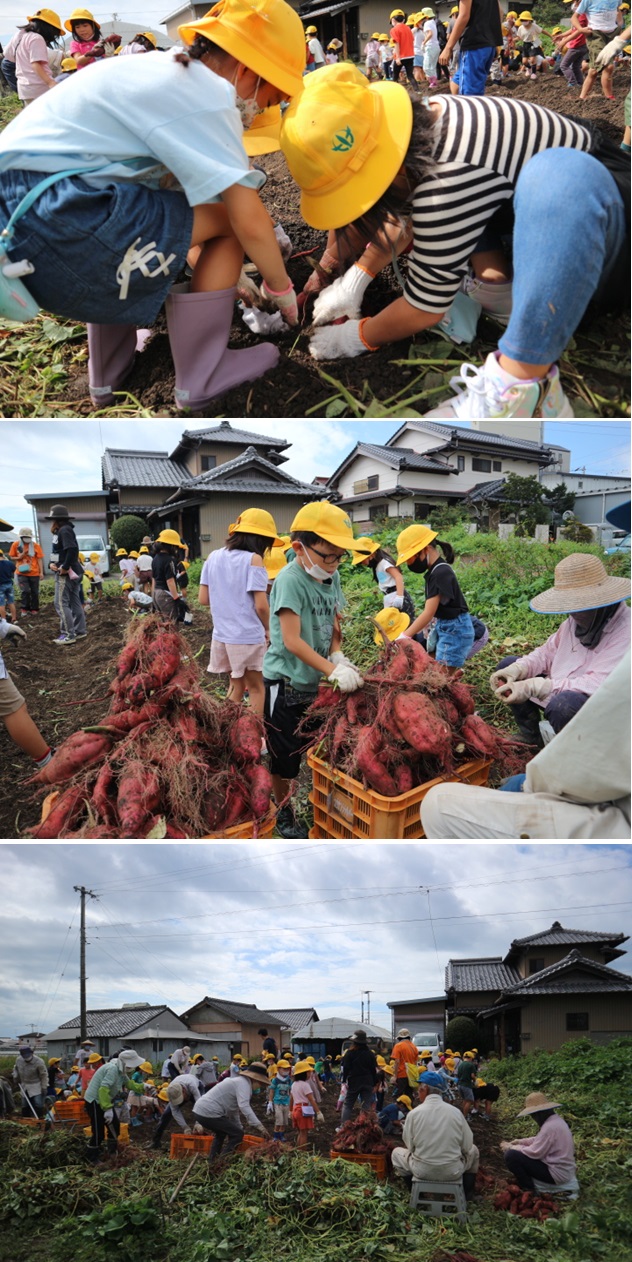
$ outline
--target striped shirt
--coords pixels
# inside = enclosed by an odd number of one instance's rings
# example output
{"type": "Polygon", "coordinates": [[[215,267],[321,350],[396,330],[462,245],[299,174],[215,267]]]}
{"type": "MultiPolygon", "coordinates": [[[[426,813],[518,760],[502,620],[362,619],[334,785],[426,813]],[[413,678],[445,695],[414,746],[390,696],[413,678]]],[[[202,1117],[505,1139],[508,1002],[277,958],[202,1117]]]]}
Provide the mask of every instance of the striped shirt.
{"type": "Polygon", "coordinates": [[[522,101],[476,97],[442,97],[442,114],[437,124],[437,138],[434,156],[437,165],[416,187],[412,205],[413,246],[404,293],[407,300],[414,308],[443,314],[449,308],[468,268],[469,259],[490,219],[503,203],[512,199],[520,171],[534,154],[550,147],[571,147],[590,152],[592,141],[589,129],[545,108],[522,101]]]}

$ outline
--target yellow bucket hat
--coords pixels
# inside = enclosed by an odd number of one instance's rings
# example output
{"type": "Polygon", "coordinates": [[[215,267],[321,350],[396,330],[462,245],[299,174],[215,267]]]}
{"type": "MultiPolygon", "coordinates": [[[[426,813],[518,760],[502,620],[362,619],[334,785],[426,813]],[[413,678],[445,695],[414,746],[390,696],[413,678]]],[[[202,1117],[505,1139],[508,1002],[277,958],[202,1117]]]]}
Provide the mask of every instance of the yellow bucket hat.
{"type": "Polygon", "coordinates": [[[281,147],[293,177],[301,189],[301,212],[308,225],[318,229],[339,228],[351,222],[372,207],[393,181],[403,162],[409,145],[412,127],[412,102],[405,87],[386,80],[370,84],[356,66],[345,62],[324,67],[317,75],[306,75],[303,91],[285,111],[281,128],[281,147]]]}
{"type": "MultiPolygon", "coordinates": [[[[292,532],[299,531],[311,532],[338,548],[353,550],[355,542],[350,518],[343,510],[327,501],[323,500],[309,503],[301,508],[296,515],[290,527],[292,532]]],[[[319,74],[325,74],[323,69],[319,74]]],[[[311,75],[307,78],[317,77],[311,75]]]]}
{"type": "Polygon", "coordinates": [[[352,554],[352,563],[354,566],[361,563],[378,550],[380,546],[379,542],[366,535],[355,540],[355,545],[352,554]]]}
{"type": "Polygon", "coordinates": [[[229,525],[229,535],[236,533],[244,533],[264,536],[271,539],[270,548],[283,546],[282,541],[277,536],[276,525],[272,516],[267,510],[252,508],[244,511],[237,518],[236,522],[229,525]]]}
{"type": "Polygon", "coordinates": [[[530,11],[523,11],[519,16],[519,21],[532,21],[533,19],[532,15],[530,11]]]}
{"type": "Polygon", "coordinates": [[[306,61],[305,38],[301,21],[294,9],[284,0],[220,0],[202,18],[195,22],[178,27],[178,37],[188,46],[200,34],[219,46],[266,81],[290,98],[301,91],[306,61]]]}
{"type": "Polygon", "coordinates": [[[286,567],[288,563],[285,554],[285,547],[276,547],[268,553],[264,563],[268,578],[271,582],[275,579],[282,569],[286,567]]]}
{"type": "Polygon", "coordinates": [[[39,20],[57,28],[63,34],[64,28],[61,23],[59,15],[53,10],[46,8],[38,9],[33,15],[27,15],[27,21],[39,20]]]}
{"type": "Polygon", "coordinates": [[[243,134],[242,143],[248,156],[252,157],[280,151],[280,136],[281,116],[280,105],[274,105],[266,109],[257,115],[249,129],[243,134]]]}
{"type": "MultiPolygon", "coordinates": [[[[392,606],[381,610],[376,614],[375,619],[389,640],[396,640],[407,628],[410,624],[410,616],[392,606]]],[[[383,637],[377,629],[374,635],[374,642],[379,646],[383,646],[383,637]]]]}
{"type": "Polygon", "coordinates": [[[427,526],[420,524],[413,524],[405,529],[398,537],[397,544],[398,549],[397,566],[401,565],[411,559],[430,544],[437,536],[437,532],[431,531],[427,526]]]}
{"type": "Polygon", "coordinates": [[[86,21],[90,22],[94,25],[98,25],[92,13],[86,9],[82,8],[78,8],[73,10],[69,17],[64,23],[65,30],[72,33],[72,23],[86,21]]]}
{"type": "Polygon", "coordinates": [[[139,33],[152,44],[155,49],[157,46],[157,41],[155,37],[151,32],[146,31],[139,33]]]}

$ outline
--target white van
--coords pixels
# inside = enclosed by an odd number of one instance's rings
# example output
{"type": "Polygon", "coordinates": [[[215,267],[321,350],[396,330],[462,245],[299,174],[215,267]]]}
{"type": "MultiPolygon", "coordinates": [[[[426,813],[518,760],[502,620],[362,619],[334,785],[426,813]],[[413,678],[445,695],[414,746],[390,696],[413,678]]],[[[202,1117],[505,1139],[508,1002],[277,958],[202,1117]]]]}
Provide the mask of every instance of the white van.
{"type": "Polygon", "coordinates": [[[427,1031],[414,1033],[413,1040],[414,1045],[420,1049],[426,1049],[432,1053],[433,1064],[438,1065],[440,1056],[444,1050],[443,1039],[438,1031],[427,1031]]]}
{"type": "Polygon", "coordinates": [[[86,561],[86,567],[89,568],[89,557],[91,553],[96,553],[100,556],[98,562],[102,576],[105,577],[109,572],[110,566],[109,551],[102,537],[98,534],[82,535],[77,534],[77,540],[79,551],[84,554],[86,561]]]}

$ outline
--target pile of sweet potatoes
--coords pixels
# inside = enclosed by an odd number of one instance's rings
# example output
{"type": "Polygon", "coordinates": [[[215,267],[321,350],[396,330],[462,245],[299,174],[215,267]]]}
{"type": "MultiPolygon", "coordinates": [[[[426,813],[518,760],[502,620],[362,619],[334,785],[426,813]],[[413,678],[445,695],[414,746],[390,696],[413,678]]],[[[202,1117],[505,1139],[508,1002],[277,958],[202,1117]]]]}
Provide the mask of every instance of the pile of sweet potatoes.
{"type": "Polygon", "coordinates": [[[364,688],[345,696],[329,684],[322,685],[302,724],[308,743],[316,746],[317,755],[386,797],[395,797],[426,781],[453,771],[459,763],[487,757],[500,763],[501,775],[524,771],[524,747],[509,734],[491,727],[476,713],[472,689],[429,656],[419,643],[409,638],[385,646],[383,655],[366,674],[364,688]]]}
{"type": "Polygon", "coordinates": [[[109,712],[98,725],[84,727],[65,740],[46,767],[30,779],[39,786],[60,791],[47,817],[31,835],[41,840],[64,837],[136,839],[151,837],[196,838],[225,830],[244,821],[255,821],[254,828],[270,811],[272,778],[261,762],[262,722],[250,711],[227,701],[219,702],[202,689],[198,669],[187,657],[185,640],[156,616],[135,620],[116,663],[115,675],[109,690],[112,696],[109,712]]]}
{"type": "Polygon", "coordinates": [[[545,1195],[536,1195],[532,1192],[523,1190],[516,1184],[509,1184],[505,1189],[497,1193],[493,1202],[495,1210],[502,1210],[521,1217],[540,1221],[544,1221],[551,1215],[559,1212],[560,1206],[553,1197],[545,1195]]]}
{"type": "Polygon", "coordinates": [[[375,1115],[362,1112],[354,1119],[350,1119],[339,1128],[333,1141],[331,1147],[333,1151],[347,1152],[352,1151],[363,1154],[383,1154],[390,1153],[390,1146],[385,1142],[383,1133],[375,1119],[375,1115]]]}

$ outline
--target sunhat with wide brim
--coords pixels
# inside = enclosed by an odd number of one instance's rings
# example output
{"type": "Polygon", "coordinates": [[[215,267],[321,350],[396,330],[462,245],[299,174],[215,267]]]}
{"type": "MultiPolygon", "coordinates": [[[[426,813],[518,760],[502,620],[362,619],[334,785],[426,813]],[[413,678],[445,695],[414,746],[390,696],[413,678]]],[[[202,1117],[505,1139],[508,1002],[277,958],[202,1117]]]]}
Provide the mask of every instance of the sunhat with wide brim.
{"type": "Polygon", "coordinates": [[[367,536],[362,536],[355,540],[355,545],[352,554],[352,565],[357,565],[366,560],[378,550],[380,546],[379,542],[367,536]]]}
{"type": "Polygon", "coordinates": [[[409,627],[411,619],[409,615],[392,606],[383,608],[375,616],[374,620],[379,626],[381,630],[376,629],[374,635],[374,642],[381,648],[384,644],[383,632],[389,640],[394,641],[409,627]]]}
{"type": "Polygon", "coordinates": [[[73,10],[69,17],[64,23],[65,30],[72,34],[72,26],[73,22],[89,22],[94,26],[98,25],[92,13],[88,10],[84,8],[78,8],[73,10]]]}
{"type": "Polygon", "coordinates": [[[247,155],[251,157],[264,155],[280,150],[280,138],[281,116],[280,105],[273,105],[262,111],[254,120],[252,124],[243,135],[242,142],[247,155]]]}
{"type": "Polygon", "coordinates": [[[305,37],[300,17],[286,0],[220,0],[199,20],[178,27],[178,37],[189,46],[199,33],[231,55],[266,82],[272,84],[289,99],[301,92],[306,61],[305,37]]]}
{"type": "Polygon", "coordinates": [[[428,546],[437,536],[437,532],[430,530],[427,526],[420,524],[413,524],[400,533],[397,540],[398,555],[397,562],[398,566],[407,562],[428,546]]]}
{"type": "Polygon", "coordinates": [[[29,22],[36,20],[44,22],[51,26],[57,28],[62,35],[64,31],[59,15],[53,10],[47,8],[38,9],[33,15],[26,15],[29,22]]]}
{"type": "Polygon", "coordinates": [[[261,1062],[254,1062],[240,1072],[240,1077],[248,1077],[254,1081],[268,1085],[268,1072],[266,1066],[261,1062]]]}
{"type": "Polygon", "coordinates": [[[358,68],[349,62],[325,66],[318,74],[306,76],[303,90],[285,112],[281,127],[281,145],[292,176],[301,189],[301,212],[307,224],[318,229],[339,228],[355,220],[374,205],[397,176],[408,150],[412,129],[412,102],[405,87],[387,80],[370,84],[358,68]]]}
{"type": "Polygon", "coordinates": [[[599,608],[620,602],[630,597],[632,590],[630,579],[609,576],[601,560],[592,554],[574,553],[562,559],[556,566],[554,573],[554,585],[529,601],[531,609],[537,612],[563,614],[599,608]]]}
{"type": "Polygon", "coordinates": [[[526,1096],[524,1108],[515,1116],[522,1117],[545,1110],[554,1109],[562,1107],[560,1103],[549,1101],[544,1093],[538,1092],[534,1092],[526,1096]]]}

